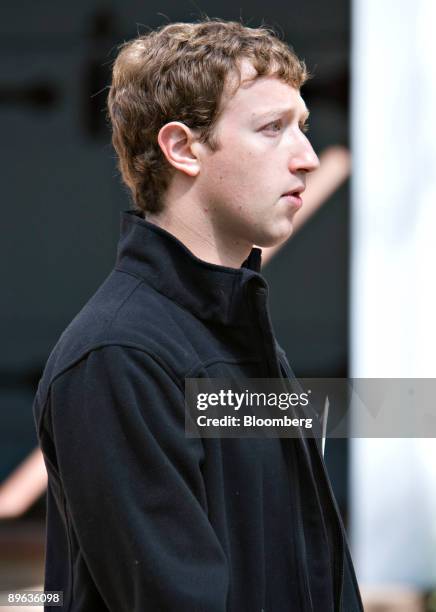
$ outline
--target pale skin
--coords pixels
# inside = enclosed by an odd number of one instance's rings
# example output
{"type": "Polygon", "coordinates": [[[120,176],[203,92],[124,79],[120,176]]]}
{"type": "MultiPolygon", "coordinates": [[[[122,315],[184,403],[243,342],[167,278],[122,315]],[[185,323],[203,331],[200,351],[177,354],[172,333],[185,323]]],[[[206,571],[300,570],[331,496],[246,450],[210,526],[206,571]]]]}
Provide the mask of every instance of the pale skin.
{"type": "Polygon", "coordinates": [[[301,194],[305,187],[307,174],[319,168],[319,160],[304,132],[308,112],[299,90],[273,76],[252,79],[255,70],[247,60],[241,64],[241,85],[233,96],[224,100],[224,108],[215,128],[215,134],[220,146],[218,151],[212,151],[207,144],[200,143],[195,132],[179,121],[171,122],[162,127],[158,136],[158,142],[169,164],[174,167],[175,171],[163,200],[163,213],[147,215],[147,219],[174,235],[199,258],[214,264],[239,268],[254,246],[268,247],[283,243],[292,233],[294,216],[301,206],[301,194]]]}
{"type": "Polygon", "coordinates": [[[0,518],[10,518],[22,514],[43,492],[47,485],[47,474],[42,454],[39,448],[35,448],[26,458],[14,471],[12,475],[0,486],[0,518]]]}

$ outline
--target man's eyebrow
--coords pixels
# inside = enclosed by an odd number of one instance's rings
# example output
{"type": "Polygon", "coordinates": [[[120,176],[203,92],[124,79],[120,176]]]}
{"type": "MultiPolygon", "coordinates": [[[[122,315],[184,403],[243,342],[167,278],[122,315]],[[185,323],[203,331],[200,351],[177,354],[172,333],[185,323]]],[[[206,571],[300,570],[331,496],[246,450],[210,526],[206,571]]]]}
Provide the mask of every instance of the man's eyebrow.
{"type": "MultiPolygon", "coordinates": [[[[292,116],[296,114],[296,108],[283,107],[285,108],[278,108],[263,112],[258,113],[254,112],[252,116],[254,120],[258,120],[267,119],[271,117],[276,117],[281,116],[287,114],[292,116]]],[[[310,113],[306,108],[301,117],[301,121],[307,121],[308,117],[309,117],[310,113]]]]}

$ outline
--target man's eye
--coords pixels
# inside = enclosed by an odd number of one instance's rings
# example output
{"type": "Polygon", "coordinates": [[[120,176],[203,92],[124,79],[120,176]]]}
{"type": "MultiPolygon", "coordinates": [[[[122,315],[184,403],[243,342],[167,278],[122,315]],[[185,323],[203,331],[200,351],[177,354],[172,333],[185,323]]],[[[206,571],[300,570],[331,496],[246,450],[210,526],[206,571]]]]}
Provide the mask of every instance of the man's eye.
{"type": "Polygon", "coordinates": [[[308,122],[304,122],[306,123],[300,125],[300,129],[303,133],[307,133],[309,130],[309,124],[308,122]]]}
{"type": "Polygon", "coordinates": [[[270,123],[262,129],[275,132],[279,132],[282,128],[282,123],[280,120],[276,120],[276,121],[270,123]]]}

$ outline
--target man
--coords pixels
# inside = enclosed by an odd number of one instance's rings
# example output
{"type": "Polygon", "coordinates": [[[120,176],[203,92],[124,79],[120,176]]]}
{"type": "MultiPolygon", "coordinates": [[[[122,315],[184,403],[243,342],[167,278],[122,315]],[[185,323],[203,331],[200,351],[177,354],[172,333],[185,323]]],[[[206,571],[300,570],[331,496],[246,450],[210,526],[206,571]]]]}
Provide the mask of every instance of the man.
{"type": "Polygon", "coordinates": [[[292,376],[286,357],[274,338],[267,308],[267,286],[260,273],[260,251],[252,245],[273,246],[290,235],[307,176],[319,163],[304,133],[308,113],[299,91],[306,77],[305,67],[286,45],[265,29],[251,29],[232,22],[208,21],[195,24],[172,24],[125,44],[115,62],[108,106],[123,179],[133,194],[136,210],[124,214],[116,266],[108,279],[65,331],[49,359],[35,399],[35,419],[49,475],[47,531],[46,590],[63,590],[66,610],[257,612],[363,610],[342,525],[315,439],[202,439],[185,437],[184,379],[189,378],[244,378],[292,376]]]}

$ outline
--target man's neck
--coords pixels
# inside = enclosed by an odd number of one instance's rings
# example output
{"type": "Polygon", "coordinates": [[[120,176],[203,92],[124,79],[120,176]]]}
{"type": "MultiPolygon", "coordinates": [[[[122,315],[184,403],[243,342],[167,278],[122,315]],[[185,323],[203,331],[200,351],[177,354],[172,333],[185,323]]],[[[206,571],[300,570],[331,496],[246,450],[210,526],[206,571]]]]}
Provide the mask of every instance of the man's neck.
{"type": "Polygon", "coordinates": [[[253,246],[245,241],[233,237],[229,231],[221,231],[214,225],[212,217],[206,209],[200,204],[195,203],[192,198],[188,200],[182,197],[172,204],[166,203],[163,211],[157,214],[150,213],[146,214],[146,220],[158,226],[172,234],[190,250],[195,256],[204,261],[214,264],[238,269],[248,256],[253,246]]]}

